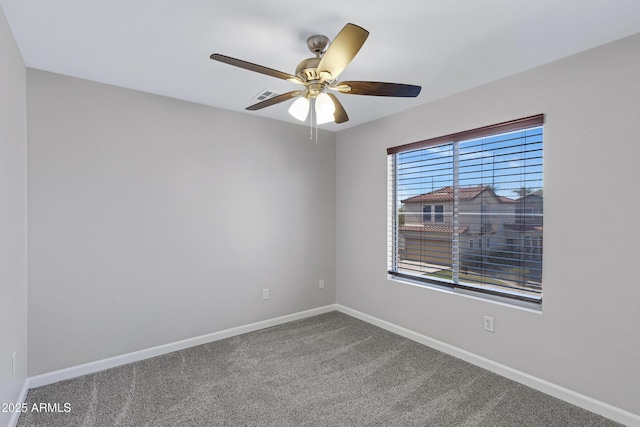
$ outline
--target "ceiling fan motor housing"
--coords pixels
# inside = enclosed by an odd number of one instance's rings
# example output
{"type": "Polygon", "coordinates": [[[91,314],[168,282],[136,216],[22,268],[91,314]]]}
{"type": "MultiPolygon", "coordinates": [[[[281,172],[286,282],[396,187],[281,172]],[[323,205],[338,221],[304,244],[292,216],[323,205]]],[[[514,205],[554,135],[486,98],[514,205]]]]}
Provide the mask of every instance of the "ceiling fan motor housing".
{"type": "Polygon", "coordinates": [[[300,78],[305,82],[309,82],[321,79],[317,71],[317,67],[321,59],[319,56],[314,58],[308,58],[300,62],[296,69],[296,76],[300,78]]]}
{"type": "Polygon", "coordinates": [[[322,79],[317,70],[317,67],[320,62],[322,56],[326,50],[329,43],[329,38],[323,35],[312,35],[307,40],[307,45],[310,51],[316,55],[314,58],[308,58],[300,62],[296,68],[295,75],[300,78],[305,82],[313,82],[322,79]]]}

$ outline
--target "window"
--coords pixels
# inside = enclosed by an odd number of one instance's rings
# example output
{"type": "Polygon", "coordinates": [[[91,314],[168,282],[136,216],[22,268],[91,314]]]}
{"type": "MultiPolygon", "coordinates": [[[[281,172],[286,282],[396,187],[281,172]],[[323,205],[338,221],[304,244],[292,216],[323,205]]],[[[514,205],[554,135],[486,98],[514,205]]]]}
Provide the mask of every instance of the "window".
{"type": "Polygon", "coordinates": [[[444,206],[442,205],[437,205],[435,206],[435,210],[434,221],[437,222],[443,222],[444,220],[444,206]]]}
{"type": "Polygon", "coordinates": [[[424,206],[423,207],[423,222],[431,222],[431,205],[426,205],[424,206]]]}
{"type": "Polygon", "coordinates": [[[429,286],[443,286],[457,290],[536,303],[542,302],[543,204],[543,114],[387,149],[389,165],[389,275],[429,286]],[[433,224],[427,224],[433,217],[433,224]]]}

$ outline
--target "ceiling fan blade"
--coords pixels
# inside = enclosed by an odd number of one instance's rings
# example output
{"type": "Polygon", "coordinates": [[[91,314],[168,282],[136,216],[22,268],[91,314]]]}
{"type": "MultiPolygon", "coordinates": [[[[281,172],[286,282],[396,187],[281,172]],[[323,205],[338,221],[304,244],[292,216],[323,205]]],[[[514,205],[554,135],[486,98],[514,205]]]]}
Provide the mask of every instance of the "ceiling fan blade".
{"type": "Polygon", "coordinates": [[[349,118],[344,108],[335,95],[329,93],[328,95],[332,100],[335,107],[334,115],[335,123],[339,124],[345,122],[349,120],[349,118]]]}
{"type": "Polygon", "coordinates": [[[303,83],[298,77],[276,70],[245,61],[220,54],[215,53],[210,56],[211,59],[251,71],[282,79],[301,84],[303,83]]]}
{"type": "Polygon", "coordinates": [[[403,97],[417,97],[421,90],[421,86],[405,84],[378,82],[356,81],[345,81],[332,88],[342,93],[349,94],[376,96],[403,97]]]}
{"type": "Polygon", "coordinates": [[[354,24],[348,23],[338,34],[332,42],[320,61],[317,67],[318,71],[324,80],[329,80],[337,78],[353,59],[360,49],[369,35],[368,31],[354,24]]]}
{"type": "Polygon", "coordinates": [[[291,91],[260,102],[245,108],[249,110],[253,111],[277,104],[298,96],[303,94],[305,91],[291,91]]]}

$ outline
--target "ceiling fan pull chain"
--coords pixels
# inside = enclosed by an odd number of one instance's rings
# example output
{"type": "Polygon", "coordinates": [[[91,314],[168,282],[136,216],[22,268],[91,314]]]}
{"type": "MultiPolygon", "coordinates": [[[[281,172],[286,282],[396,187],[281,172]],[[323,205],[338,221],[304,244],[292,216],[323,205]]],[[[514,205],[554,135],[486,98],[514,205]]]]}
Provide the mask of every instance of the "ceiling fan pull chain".
{"type": "Polygon", "coordinates": [[[314,124],[315,130],[315,144],[317,147],[318,143],[318,121],[316,107],[316,102],[317,98],[310,103],[313,105],[312,114],[312,120],[314,124]]]}

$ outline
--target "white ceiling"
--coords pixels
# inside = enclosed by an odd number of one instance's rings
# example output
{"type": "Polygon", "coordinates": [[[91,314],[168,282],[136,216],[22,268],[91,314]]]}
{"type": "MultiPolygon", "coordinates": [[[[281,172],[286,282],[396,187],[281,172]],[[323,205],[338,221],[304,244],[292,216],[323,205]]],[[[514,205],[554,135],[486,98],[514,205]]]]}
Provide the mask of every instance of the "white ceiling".
{"type": "Polygon", "coordinates": [[[245,111],[245,107],[258,102],[254,97],[265,90],[282,93],[299,88],[292,83],[209,60],[209,54],[220,53],[292,74],[299,61],[312,55],[306,48],[306,38],[313,34],[323,34],[332,39],[347,22],[369,29],[370,36],[357,56],[341,76],[341,80],[381,81],[422,85],[422,92],[417,99],[338,95],[351,119],[348,123],[323,125],[326,129],[338,131],[488,82],[627,36],[640,32],[640,0],[325,0],[321,2],[245,0],[223,1],[205,0],[0,0],[3,9],[28,67],[49,71],[269,118],[299,123],[286,113],[291,100],[253,113],[245,111]]]}

